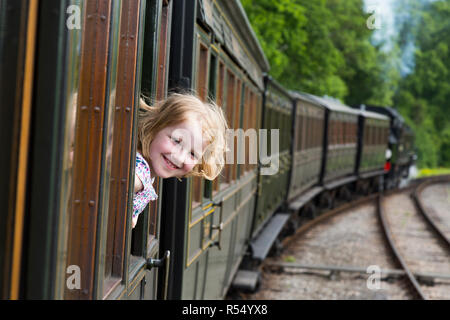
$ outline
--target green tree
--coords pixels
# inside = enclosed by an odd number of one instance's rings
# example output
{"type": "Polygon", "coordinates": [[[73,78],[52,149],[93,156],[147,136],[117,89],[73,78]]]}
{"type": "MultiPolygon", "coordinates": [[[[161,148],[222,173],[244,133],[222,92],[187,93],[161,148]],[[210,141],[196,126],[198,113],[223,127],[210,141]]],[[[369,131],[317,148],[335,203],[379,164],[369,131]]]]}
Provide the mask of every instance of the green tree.
{"type": "Polygon", "coordinates": [[[246,11],[271,65],[271,75],[289,89],[308,92],[319,95],[329,95],[353,104],[369,101],[385,101],[391,99],[392,95],[387,95],[378,89],[387,81],[383,78],[384,70],[380,62],[379,50],[370,43],[370,38],[373,31],[367,28],[366,21],[369,15],[363,11],[363,0],[316,0],[312,1],[300,0],[241,0],[246,11]]]}
{"type": "Polygon", "coordinates": [[[450,166],[450,86],[448,82],[450,70],[450,54],[448,46],[450,42],[450,0],[443,0],[424,4],[421,11],[415,11],[419,16],[419,27],[410,30],[416,41],[415,63],[414,72],[403,78],[395,100],[400,111],[404,114],[416,133],[416,143],[419,150],[419,164],[423,167],[450,166]]]}

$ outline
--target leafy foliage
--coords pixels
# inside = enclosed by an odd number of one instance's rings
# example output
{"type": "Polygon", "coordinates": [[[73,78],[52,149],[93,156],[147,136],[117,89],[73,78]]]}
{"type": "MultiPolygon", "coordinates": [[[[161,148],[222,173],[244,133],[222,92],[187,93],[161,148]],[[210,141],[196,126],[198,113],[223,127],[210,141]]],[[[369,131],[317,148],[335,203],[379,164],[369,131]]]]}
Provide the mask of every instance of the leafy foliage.
{"type": "Polygon", "coordinates": [[[419,153],[420,165],[428,167],[450,166],[450,86],[449,82],[450,70],[450,54],[448,46],[450,42],[450,0],[427,3],[423,6],[421,11],[415,11],[420,21],[419,27],[410,29],[412,36],[416,39],[415,64],[414,72],[403,79],[395,99],[396,104],[414,129],[416,136],[416,143],[419,153]]]}
{"type": "Polygon", "coordinates": [[[363,0],[242,0],[243,6],[268,58],[271,65],[271,75],[288,89],[335,97],[351,105],[366,103],[396,107],[405,116],[407,123],[415,130],[420,166],[434,167],[439,166],[450,166],[450,85],[448,81],[450,73],[450,0],[398,0],[396,13],[398,34],[392,46],[388,51],[382,48],[384,43],[372,44],[371,38],[374,31],[368,28],[366,23],[371,14],[363,11],[363,0]],[[400,63],[412,38],[414,42],[416,51],[409,51],[414,57],[414,64],[409,66],[412,72],[405,76],[400,63]]]}

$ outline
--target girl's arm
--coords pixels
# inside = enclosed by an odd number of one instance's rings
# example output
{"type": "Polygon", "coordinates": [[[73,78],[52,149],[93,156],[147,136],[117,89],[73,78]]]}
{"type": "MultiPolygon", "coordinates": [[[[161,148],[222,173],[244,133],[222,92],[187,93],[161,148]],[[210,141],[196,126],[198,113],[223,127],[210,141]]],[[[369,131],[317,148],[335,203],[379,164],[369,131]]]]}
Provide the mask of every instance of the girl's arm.
{"type": "MultiPolygon", "coordinates": [[[[134,193],[136,193],[142,190],[143,190],[144,187],[141,180],[139,178],[137,174],[135,174],[134,191],[134,193]]],[[[134,228],[137,223],[138,217],[138,216],[132,218],[132,228],[134,228]]]]}
{"type": "Polygon", "coordinates": [[[144,187],[142,183],[137,174],[135,174],[134,191],[135,193],[140,191],[143,190],[144,187]]]}

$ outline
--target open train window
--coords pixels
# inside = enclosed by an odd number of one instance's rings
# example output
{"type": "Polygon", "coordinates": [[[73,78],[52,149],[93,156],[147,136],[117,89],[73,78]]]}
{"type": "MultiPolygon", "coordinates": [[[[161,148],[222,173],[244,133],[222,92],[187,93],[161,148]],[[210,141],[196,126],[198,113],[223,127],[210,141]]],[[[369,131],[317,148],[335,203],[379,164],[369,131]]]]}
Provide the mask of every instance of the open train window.
{"type": "MultiPolygon", "coordinates": [[[[163,1],[162,4],[161,12],[158,16],[158,2],[153,2],[147,5],[145,16],[145,21],[157,21],[157,24],[151,23],[146,23],[145,28],[143,46],[143,63],[142,68],[141,91],[149,100],[145,102],[149,104],[162,100],[167,96],[168,78],[170,17],[171,6],[168,1],[163,1]],[[157,25],[160,27],[156,30],[152,29],[157,25]]],[[[158,244],[158,240],[159,234],[158,230],[160,211],[160,198],[156,201],[151,201],[141,214],[134,229],[132,229],[130,251],[130,270],[144,257],[152,255],[153,250],[158,244]]],[[[153,185],[156,195],[161,195],[162,179],[156,176],[153,185]]]]}

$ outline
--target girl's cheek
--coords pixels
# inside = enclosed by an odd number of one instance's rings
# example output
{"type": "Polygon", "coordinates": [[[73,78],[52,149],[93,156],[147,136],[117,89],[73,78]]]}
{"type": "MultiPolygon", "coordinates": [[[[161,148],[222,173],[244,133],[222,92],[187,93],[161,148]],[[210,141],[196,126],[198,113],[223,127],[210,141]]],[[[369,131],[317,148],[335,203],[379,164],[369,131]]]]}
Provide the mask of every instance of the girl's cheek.
{"type": "Polygon", "coordinates": [[[162,145],[162,152],[165,153],[171,153],[175,152],[175,147],[172,142],[168,139],[166,139],[162,145]]]}
{"type": "Polygon", "coordinates": [[[188,173],[193,170],[193,169],[195,165],[193,164],[185,164],[183,168],[186,173],[188,173]]]}

